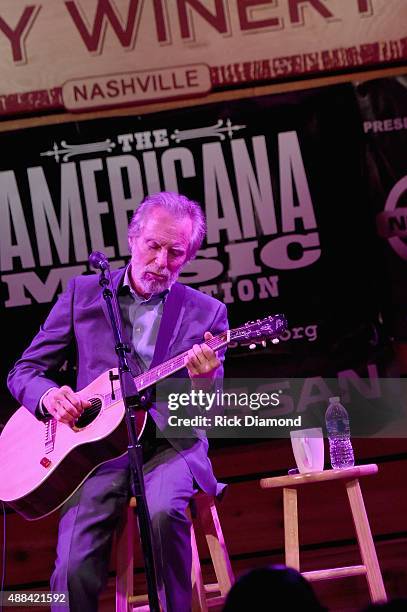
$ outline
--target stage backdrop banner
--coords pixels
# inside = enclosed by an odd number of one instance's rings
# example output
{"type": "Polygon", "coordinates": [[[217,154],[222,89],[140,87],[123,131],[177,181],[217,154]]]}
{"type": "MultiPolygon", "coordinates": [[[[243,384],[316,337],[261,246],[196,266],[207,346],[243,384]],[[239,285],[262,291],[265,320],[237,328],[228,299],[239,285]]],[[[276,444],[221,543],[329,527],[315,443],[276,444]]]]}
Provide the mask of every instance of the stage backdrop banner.
{"type": "Polygon", "coordinates": [[[249,0],[36,0],[28,3],[24,0],[2,0],[0,10],[0,113],[35,112],[64,107],[69,110],[91,109],[196,96],[220,88],[301,76],[398,63],[407,58],[407,39],[405,33],[407,6],[405,0],[249,0]]]}
{"type": "Polygon", "coordinates": [[[396,79],[371,81],[358,85],[356,89],[364,120],[363,124],[366,140],[366,165],[368,174],[369,200],[376,215],[377,230],[381,240],[384,270],[377,272],[388,280],[385,309],[389,332],[397,341],[407,342],[407,160],[406,156],[407,142],[407,77],[401,77],[396,79]]]}
{"type": "Polygon", "coordinates": [[[178,191],[200,202],[207,216],[207,238],[195,260],[186,267],[181,280],[227,304],[231,327],[274,313],[285,313],[289,325],[278,346],[268,345],[265,349],[231,348],[227,364],[234,375],[275,376],[334,376],[338,372],[362,363],[364,377],[374,373],[375,353],[382,348],[377,323],[382,307],[380,245],[366,185],[364,132],[357,99],[352,83],[302,92],[208,105],[145,116],[132,116],[54,125],[3,133],[0,181],[0,253],[3,323],[12,335],[2,359],[3,375],[30,340],[60,292],[72,276],[88,272],[87,258],[94,249],[105,253],[114,268],[123,265],[128,258],[127,227],[133,208],[146,194],[163,190],[178,191]]]}

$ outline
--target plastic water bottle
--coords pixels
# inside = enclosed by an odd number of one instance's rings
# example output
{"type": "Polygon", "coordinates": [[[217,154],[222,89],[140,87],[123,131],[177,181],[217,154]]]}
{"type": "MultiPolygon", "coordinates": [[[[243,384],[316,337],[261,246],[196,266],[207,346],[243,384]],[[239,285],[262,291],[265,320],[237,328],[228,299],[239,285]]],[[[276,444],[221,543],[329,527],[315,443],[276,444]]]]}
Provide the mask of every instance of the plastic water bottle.
{"type": "Polygon", "coordinates": [[[340,402],[340,397],[330,397],[329,404],[325,415],[325,419],[329,442],[331,467],[335,469],[340,469],[354,466],[354,454],[350,436],[350,430],[348,413],[345,408],[340,402]]]}

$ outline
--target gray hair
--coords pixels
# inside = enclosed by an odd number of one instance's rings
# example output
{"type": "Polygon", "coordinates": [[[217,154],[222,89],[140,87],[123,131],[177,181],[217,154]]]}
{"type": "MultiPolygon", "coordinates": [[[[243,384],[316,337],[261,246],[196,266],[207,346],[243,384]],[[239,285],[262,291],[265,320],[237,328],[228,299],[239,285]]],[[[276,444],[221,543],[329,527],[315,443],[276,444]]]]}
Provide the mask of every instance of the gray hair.
{"type": "Polygon", "coordinates": [[[143,227],[146,219],[153,208],[159,207],[165,210],[174,216],[178,218],[189,216],[192,222],[192,234],[191,241],[188,252],[188,260],[193,259],[201,245],[206,233],[206,222],[204,214],[199,204],[189,199],[185,196],[174,192],[161,192],[147,195],[134,212],[128,227],[128,238],[139,234],[143,227]]]}

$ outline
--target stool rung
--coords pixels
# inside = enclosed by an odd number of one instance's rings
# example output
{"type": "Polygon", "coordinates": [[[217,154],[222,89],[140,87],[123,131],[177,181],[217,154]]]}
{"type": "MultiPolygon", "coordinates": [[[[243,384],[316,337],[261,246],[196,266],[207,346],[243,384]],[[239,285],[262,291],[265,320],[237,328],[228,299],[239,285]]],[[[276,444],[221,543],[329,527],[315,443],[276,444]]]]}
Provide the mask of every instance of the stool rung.
{"type": "Polygon", "coordinates": [[[220,588],[218,583],[210,583],[212,584],[208,584],[204,585],[205,590],[207,593],[220,592],[220,588]]]}
{"type": "Polygon", "coordinates": [[[343,567],[305,572],[301,572],[304,577],[309,581],[326,580],[337,578],[353,576],[358,575],[366,575],[367,571],[365,565],[354,565],[356,566],[343,567]]]}
{"type": "Polygon", "coordinates": [[[226,598],[224,595],[219,595],[216,597],[210,597],[210,598],[206,600],[206,605],[210,608],[214,608],[218,606],[222,606],[225,602],[226,598]]]}
{"type": "MultiPolygon", "coordinates": [[[[128,598],[128,602],[132,604],[142,604],[148,602],[148,598],[147,594],[143,594],[145,595],[137,595],[129,596],[128,598]]],[[[210,583],[212,584],[208,584],[204,585],[205,591],[207,593],[213,593],[220,592],[220,588],[218,583],[210,583]]],[[[219,598],[213,598],[207,601],[213,601],[213,600],[219,598]]]]}
{"type": "Polygon", "coordinates": [[[211,598],[206,599],[206,604],[208,608],[217,607],[222,605],[225,603],[226,597],[221,595],[211,598]]]}
{"type": "Polygon", "coordinates": [[[148,603],[148,595],[146,594],[142,594],[144,595],[137,595],[129,596],[128,598],[128,602],[131,604],[141,604],[148,603]]]}

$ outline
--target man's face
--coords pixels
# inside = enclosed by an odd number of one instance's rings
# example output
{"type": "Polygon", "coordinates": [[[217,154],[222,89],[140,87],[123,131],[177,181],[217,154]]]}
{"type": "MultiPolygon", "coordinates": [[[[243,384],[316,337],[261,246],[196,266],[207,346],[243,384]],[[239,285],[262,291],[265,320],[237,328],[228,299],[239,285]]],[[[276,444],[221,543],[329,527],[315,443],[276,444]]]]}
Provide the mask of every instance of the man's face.
{"type": "Polygon", "coordinates": [[[177,218],[162,208],[157,207],[152,209],[138,235],[130,237],[131,259],[131,277],[134,287],[139,294],[146,297],[154,293],[158,293],[170,287],[177,278],[182,267],[186,262],[192,234],[192,222],[189,217],[177,218]]]}

